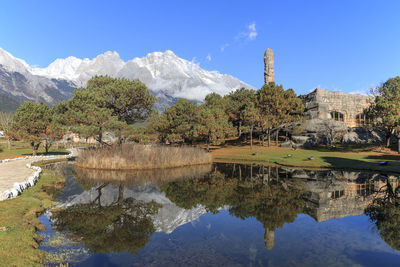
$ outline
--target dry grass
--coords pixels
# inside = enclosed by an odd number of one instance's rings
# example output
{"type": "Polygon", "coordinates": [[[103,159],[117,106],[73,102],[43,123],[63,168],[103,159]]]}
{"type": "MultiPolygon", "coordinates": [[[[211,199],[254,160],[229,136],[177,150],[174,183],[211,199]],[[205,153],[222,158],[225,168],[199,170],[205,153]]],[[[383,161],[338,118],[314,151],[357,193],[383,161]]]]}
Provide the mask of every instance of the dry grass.
{"type": "Polygon", "coordinates": [[[128,186],[142,186],[148,184],[159,185],[166,182],[170,182],[183,179],[201,178],[211,171],[211,164],[203,164],[201,165],[182,167],[160,169],[138,170],[121,171],[107,170],[98,170],[79,168],[75,168],[76,175],[81,184],[92,186],[93,184],[100,183],[112,183],[118,184],[122,183],[128,186]]]}
{"type": "Polygon", "coordinates": [[[156,145],[125,144],[121,146],[116,146],[97,149],[91,149],[85,150],[80,153],[76,162],[77,167],[94,169],[111,170],[141,170],[161,168],[170,168],[194,165],[207,164],[211,163],[212,159],[211,155],[201,148],[191,147],[175,147],[156,145]]]}

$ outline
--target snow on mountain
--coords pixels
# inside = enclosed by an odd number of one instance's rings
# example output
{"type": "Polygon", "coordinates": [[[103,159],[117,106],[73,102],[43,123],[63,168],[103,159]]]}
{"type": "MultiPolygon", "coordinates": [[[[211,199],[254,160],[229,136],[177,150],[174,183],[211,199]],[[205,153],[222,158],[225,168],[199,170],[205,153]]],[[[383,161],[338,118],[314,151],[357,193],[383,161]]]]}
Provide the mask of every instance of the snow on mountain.
{"type": "Polygon", "coordinates": [[[75,85],[68,81],[51,79],[43,76],[39,76],[34,74],[31,67],[24,61],[14,57],[9,53],[0,48],[0,111],[10,111],[14,110],[23,102],[29,100],[33,101],[37,99],[52,104],[54,104],[62,100],[65,100],[71,97],[74,89],[75,85]]]}
{"type": "Polygon", "coordinates": [[[133,79],[139,79],[149,87],[155,93],[161,92],[169,96],[176,98],[182,97],[194,100],[202,101],[207,94],[214,92],[224,95],[240,87],[254,88],[229,75],[212,72],[202,69],[196,64],[187,60],[178,57],[172,51],[168,50],[164,52],[153,52],[142,58],[135,58],[126,62],[123,61],[116,52],[107,52],[91,60],[87,59],[78,59],[74,57],[70,57],[65,59],[58,59],[47,67],[43,69],[37,68],[32,69],[33,74],[44,76],[50,78],[70,80],[78,86],[84,86],[89,79],[95,75],[107,75],[114,77],[133,79]]]}
{"type": "Polygon", "coordinates": [[[18,72],[22,74],[25,74],[30,73],[30,66],[24,61],[20,59],[13,57],[11,54],[4,50],[0,48],[0,65],[2,65],[4,69],[10,72],[18,72]]]}
{"type": "Polygon", "coordinates": [[[139,79],[150,88],[159,100],[156,104],[156,108],[162,111],[167,107],[175,102],[177,98],[185,98],[202,102],[207,94],[214,92],[224,95],[240,87],[254,88],[232,76],[202,69],[199,65],[179,57],[169,50],[162,52],[153,52],[142,58],[135,58],[126,62],[121,59],[117,52],[107,52],[92,59],[85,58],[81,59],[72,56],[64,59],[57,59],[46,68],[32,68],[24,61],[14,57],[9,53],[0,48],[0,109],[4,102],[10,103],[13,101],[18,104],[24,101],[37,99],[52,104],[71,97],[74,88],[86,85],[87,81],[96,75],[108,75],[116,78],[139,79]]]}

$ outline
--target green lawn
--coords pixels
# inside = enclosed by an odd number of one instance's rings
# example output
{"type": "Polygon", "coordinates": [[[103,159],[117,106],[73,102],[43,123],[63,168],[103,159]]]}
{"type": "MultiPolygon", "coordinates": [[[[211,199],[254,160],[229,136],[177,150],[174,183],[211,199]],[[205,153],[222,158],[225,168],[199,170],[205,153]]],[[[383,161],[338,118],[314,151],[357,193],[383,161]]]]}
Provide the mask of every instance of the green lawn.
{"type": "MultiPolygon", "coordinates": [[[[13,158],[27,156],[31,156],[32,154],[32,150],[28,143],[24,142],[12,142],[12,145],[11,150],[7,149],[7,144],[5,140],[0,140],[0,159],[13,158]]],[[[56,149],[55,147],[51,147],[49,151],[50,156],[51,155],[61,155],[70,153],[65,149],[63,148],[56,149]]],[[[45,149],[43,147],[39,147],[38,155],[42,155],[45,153],[45,149]]]]}
{"type": "Polygon", "coordinates": [[[335,149],[322,148],[312,149],[298,149],[294,151],[289,148],[284,148],[276,147],[266,148],[256,147],[251,151],[247,145],[243,147],[230,147],[218,149],[212,152],[215,161],[241,162],[266,164],[275,165],[279,165],[302,168],[334,168],[366,170],[371,170],[400,173],[400,155],[391,153],[385,153],[371,147],[357,147],[353,146],[339,147],[335,149]],[[382,161],[388,161],[388,166],[383,166],[378,163],[382,161]],[[308,158],[313,156],[313,160],[308,158]],[[252,154],[256,151],[256,155],[252,154]]]}
{"type": "Polygon", "coordinates": [[[45,209],[50,207],[55,204],[52,200],[52,192],[64,186],[64,178],[48,170],[43,170],[36,185],[26,190],[19,197],[0,202],[0,266],[41,266],[45,257],[45,253],[37,249],[39,243],[42,239],[35,231],[44,230],[43,226],[37,218],[45,209]]]}

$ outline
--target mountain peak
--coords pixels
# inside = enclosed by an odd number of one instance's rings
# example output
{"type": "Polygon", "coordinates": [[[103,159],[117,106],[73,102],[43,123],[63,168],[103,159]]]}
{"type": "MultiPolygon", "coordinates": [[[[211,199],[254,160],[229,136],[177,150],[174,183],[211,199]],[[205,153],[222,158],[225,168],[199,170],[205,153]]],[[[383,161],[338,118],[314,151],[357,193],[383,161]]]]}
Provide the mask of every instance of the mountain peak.
{"type": "Polygon", "coordinates": [[[22,73],[24,77],[20,77],[18,81],[0,81],[0,94],[3,86],[6,91],[17,97],[23,95],[23,99],[35,99],[37,92],[41,92],[41,97],[50,104],[55,102],[70,97],[74,88],[86,85],[87,81],[96,75],[108,75],[116,78],[139,79],[158,96],[164,96],[159,98],[169,105],[178,98],[185,98],[198,101],[203,101],[206,95],[213,92],[224,95],[240,87],[254,88],[229,75],[203,69],[198,65],[177,56],[171,50],[150,53],[143,58],[135,58],[126,62],[122,60],[116,51],[107,51],[92,59],[85,58],[81,59],[72,56],[57,59],[45,68],[32,68],[24,61],[16,58],[0,48],[0,64],[4,66],[0,70],[1,71],[22,73]],[[20,93],[22,83],[26,92],[20,93]],[[10,84],[14,84],[11,89],[10,84]]]}
{"type": "Polygon", "coordinates": [[[24,74],[29,73],[30,69],[29,65],[24,61],[13,56],[8,52],[1,48],[0,49],[0,65],[3,65],[4,68],[9,71],[14,72],[18,72],[24,74]]]}

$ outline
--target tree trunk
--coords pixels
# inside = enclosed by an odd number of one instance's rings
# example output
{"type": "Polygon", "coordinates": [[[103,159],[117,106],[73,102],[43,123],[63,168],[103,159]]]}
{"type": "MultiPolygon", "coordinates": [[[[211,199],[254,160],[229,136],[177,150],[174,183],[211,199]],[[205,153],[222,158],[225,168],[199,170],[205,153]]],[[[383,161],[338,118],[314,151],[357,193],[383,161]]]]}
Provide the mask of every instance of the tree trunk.
{"type": "Polygon", "coordinates": [[[8,150],[11,150],[11,140],[12,139],[8,138],[8,150]]]}
{"type": "Polygon", "coordinates": [[[262,137],[262,147],[264,147],[265,141],[265,136],[263,132],[262,137]]]}
{"type": "Polygon", "coordinates": [[[272,146],[271,145],[271,139],[270,128],[268,131],[268,147],[272,146]]]}
{"type": "Polygon", "coordinates": [[[386,147],[389,148],[390,147],[391,133],[387,133],[386,136],[386,147]]]}
{"type": "Polygon", "coordinates": [[[398,135],[397,137],[398,141],[397,139],[398,146],[398,150],[397,148],[399,155],[400,153],[400,135],[398,135]]]}
{"type": "Polygon", "coordinates": [[[40,142],[36,144],[33,142],[31,142],[31,146],[33,151],[32,155],[35,156],[37,156],[37,152],[40,145],[40,142]]]}
{"type": "Polygon", "coordinates": [[[278,146],[279,140],[279,128],[276,132],[276,146],[278,146]]]}
{"type": "Polygon", "coordinates": [[[45,153],[47,156],[49,149],[49,144],[47,138],[45,141],[45,153]]]}
{"type": "Polygon", "coordinates": [[[239,121],[238,130],[238,138],[240,139],[242,132],[241,131],[241,127],[242,123],[243,122],[239,121]]]}
{"type": "Polygon", "coordinates": [[[250,148],[252,151],[253,139],[253,125],[251,125],[250,134],[250,148]]]}
{"type": "Polygon", "coordinates": [[[101,146],[103,144],[102,139],[102,130],[100,127],[100,130],[98,134],[98,141],[100,144],[101,146]]]}

